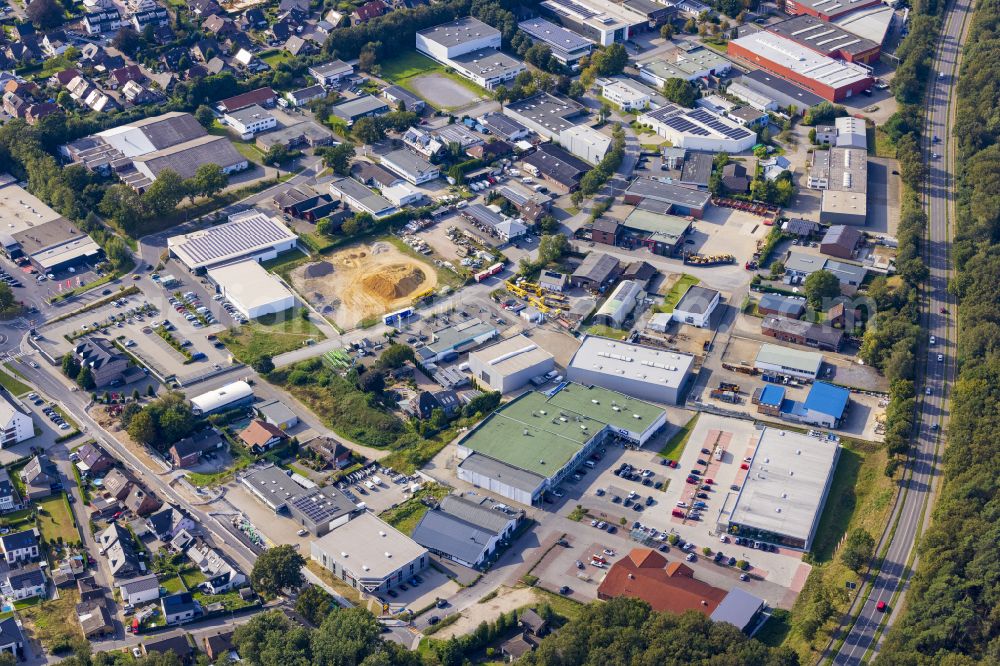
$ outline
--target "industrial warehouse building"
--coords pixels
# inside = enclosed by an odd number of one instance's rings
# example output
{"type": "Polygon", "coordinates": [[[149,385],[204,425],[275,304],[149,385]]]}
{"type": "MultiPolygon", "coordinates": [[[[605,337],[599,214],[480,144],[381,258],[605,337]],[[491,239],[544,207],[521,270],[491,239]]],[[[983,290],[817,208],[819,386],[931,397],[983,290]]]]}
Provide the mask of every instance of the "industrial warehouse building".
{"type": "Polygon", "coordinates": [[[242,477],[241,482],[253,495],[276,513],[289,515],[294,521],[315,536],[321,536],[346,523],[364,510],[332,486],[319,487],[305,478],[288,472],[280,467],[270,465],[254,470],[242,477]]]}
{"type": "Polygon", "coordinates": [[[833,478],[840,451],[839,443],[828,439],[767,427],[760,430],[745,481],[729,514],[724,507],[720,516],[719,531],[805,551],[810,549],[833,478]]]}
{"type": "Polygon", "coordinates": [[[623,195],[623,203],[630,205],[641,205],[644,209],[677,216],[690,216],[698,219],[702,218],[705,210],[709,204],[711,197],[710,193],[697,190],[672,183],[666,183],[650,178],[640,177],[631,183],[623,195]],[[654,208],[651,204],[658,204],[654,208]]]}
{"type": "Polygon", "coordinates": [[[819,353],[795,349],[768,343],[764,343],[758,352],[755,362],[754,367],[765,373],[773,373],[811,380],[818,377],[823,363],[823,356],[819,353]]]}
{"type": "Polygon", "coordinates": [[[586,107],[568,98],[558,97],[543,92],[524,99],[506,104],[502,109],[502,113],[518,122],[541,136],[551,140],[557,140],[562,131],[583,121],[586,114],[586,107]]]}
{"type": "Polygon", "coordinates": [[[559,136],[559,143],[573,155],[594,165],[600,163],[610,149],[612,144],[611,137],[591,127],[584,125],[577,125],[564,129],[559,136]]]}
{"type": "Polygon", "coordinates": [[[552,372],[555,366],[553,355],[540,347],[524,335],[517,335],[500,342],[470,353],[468,360],[470,372],[478,382],[502,393],[506,393],[522,388],[533,378],[552,372]]]}
{"type": "Polygon", "coordinates": [[[257,210],[252,209],[230,215],[227,223],[168,238],[167,243],[168,251],[192,272],[201,273],[209,269],[243,259],[251,259],[258,262],[273,259],[281,253],[293,249],[298,237],[280,221],[257,210]]]}
{"type": "Polygon", "coordinates": [[[452,67],[462,75],[488,90],[492,90],[497,86],[513,79],[526,68],[522,62],[500,51],[501,45],[501,35],[500,31],[470,16],[419,31],[416,35],[416,49],[443,64],[452,67]]]}
{"type": "Polygon", "coordinates": [[[310,543],[310,557],[333,574],[355,588],[370,594],[381,594],[409,580],[429,566],[430,558],[428,551],[413,540],[367,511],[310,543]]]}
{"type": "Polygon", "coordinates": [[[198,416],[207,416],[213,414],[236,409],[252,404],[254,400],[253,388],[246,382],[241,380],[226,385],[217,389],[198,395],[190,400],[193,413],[198,416]]]}
{"type": "Polygon", "coordinates": [[[684,392],[691,377],[694,358],[690,355],[593,336],[585,336],[567,368],[567,379],[588,386],[599,386],[643,400],[664,404],[681,404],[684,392]]]}
{"type": "Polygon", "coordinates": [[[459,479],[525,505],[538,504],[544,493],[557,485],[598,448],[613,438],[621,438],[641,446],[666,424],[666,415],[663,409],[649,403],[598,387],[588,387],[569,383],[550,393],[528,392],[498,409],[457,443],[457,454],[463,460],[458,467],[459,479]]]}
{"type": "Polygon", "coordinates": [[[541,42],[548,46],[553,56],[564,66],[573,67],[583,57],[589,55],[595,43],[570,30],[541,18],[534,18],[520,23],[518,27],[536,42],[541,42]]]}
{"type": "Polygon", "coordinates": [[[565,26],[602,46],[608,46],[613,43],[625,41],[635,34],[647,30],[649,23],[648,17],[608,0],[545,0],[540,5],[541,9],[556,19],[565,26]]]}
{"type": "Polygon", "coordinates": [[[255,319],[265,315],[281,313],[295,306],[295,296],[274,275],[270,273],[254,260],[246,260],[208,270],[208,277],[217,285],[219,292],[224,296],[248,319],[255,319]]]}
{"type": "Polygon", "coordinates": [[[713,153],[724,152],[735,154],[748,150],[757,142],[756,134],[732,120],[704,108],[688,109],[672,104],[668,104],[642,115],[637,120],[642,124],[649,126],[660,136],[670,141],[673,146],[693,150],[699,150],[713,153]]]}
{"type": "Polygon", "coordinates": [[[484,497],[477,501],[463,496],[449,495],[441,499],[438,506],[427,512],[413,531],[413,540],[431,551],[465,566],[474,568],[484,566],[496,552],[501,543],[512,536],[523,514],[502,505],[495,505],[484,497]]]}
{"type": "Polygon", "coordinates": [[[830,58],[787,38],[768,32],[761,31],[730,41],[727,48],[730,55],[744,60],[795,83],[831,102],[839,102],[872,88],[874,80],[869,71],[860,65],[830,58]]]}
{"type": "Polygon", "coordinates": [[[850,0],[846,2],[842,0],[786,0],[785,11],[790,15],[800,15],[804,14],[814,16],[824,21],[831,21],[852,12],[865,8],[881,5],[881,0],[850,0]]]}
{"type": "Polygon", "coordinates": [[[780,22],[767,25],[766,30],[796,43],[825,56],[851,62],[874,64],[878,60],[882,44],[858,36],[849,31],[810,15],[804,14],[780,22]]]}
{"type": "Polygon", "coordinates": [[[594,323],[614,328],[621,329],[625,321],[637,306],[643,294],[643,288],[637,283],[630,280],[622,280],[615,289],[594,315],[594,323]]]}
{"type": "Polygon", "coordinates": [[[712,314],[718,305],[721,297],[719,291],[697,285],[692,285],[684,294],[672,311],[672,321],[704,328],[709,326],[712,314]]]}

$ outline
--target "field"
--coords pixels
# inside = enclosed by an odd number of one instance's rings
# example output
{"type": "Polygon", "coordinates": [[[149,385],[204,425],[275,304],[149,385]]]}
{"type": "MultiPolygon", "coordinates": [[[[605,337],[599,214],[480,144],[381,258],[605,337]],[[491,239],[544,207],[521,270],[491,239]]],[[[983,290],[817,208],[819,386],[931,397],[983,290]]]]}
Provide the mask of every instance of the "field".
{"type": "Polygon", "coordinates": [[[60,493],[38,501],[38,521],[42,537],[47,541],[54,542],[61,540],[63,542],[75,542],[80,540],[80,536],[75,524],[64,494],[60,493]]]}
{"type": "Polygon", "coordinates": [[[434,289],[438,283],[437,271],[428,264],[403,253],[389,243],[377,242],[370,245],[356,245],[337,252],[322,260],[297,267],[289,275],[297,291],[312,303],[319,311],[345,330],[353,328],[366,319],[411,305],[415,295],[434,289]]]}
{"type": "Polygon", "coordinates": [[[480,99],[489,97],[489,93],[474,83],[462,77],[438,63],[414,51],[408,51],[393,59],[381,64],[382,77],[409,90],[425,99],[433,106],[445,110],[460,108],[480,99]]]}
{"type": "Polygon", "coordinates": [[[75,588],[61,589],[59,599],[50,600],[18,611],[27,634],[40,642],[45,647],[52,651],[55,647],[67,645],[69,641],[83,637],[79,623],[69,619],[75,617],[75,607],[79,600],[79,594],[75,588]]]}
{"type": "Polygon", "coordinates": [[[593,335],[620,340],[624,340],[627,336],[629,331],[614,328],[604,325],[596,324],[586,328],[586,334],[593,335]]]}
{"type": "Polygon", "coordinates": [[[276,355],[299,348],[309,339],[320,340],[325,339],[324,334],[311,322],[302,318],[299,310],[261,317],[242,326],[219,334],[219,338],[236,358],[242,362],[251,364],[264,354],[276,355]]]}

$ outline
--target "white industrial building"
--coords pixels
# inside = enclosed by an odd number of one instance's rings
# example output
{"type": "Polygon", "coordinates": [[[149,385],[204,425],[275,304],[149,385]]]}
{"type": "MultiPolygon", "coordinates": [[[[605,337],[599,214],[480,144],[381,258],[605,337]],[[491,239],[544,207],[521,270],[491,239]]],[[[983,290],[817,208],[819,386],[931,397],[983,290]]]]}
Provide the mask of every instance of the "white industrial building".
{"type": "Polygon", "coordinates": [[[257,210],[253,209],[230,215],[229,222],[205,229],[167,238],[168,252],[194,273],[242,259],[252,259],[256,261],[264,261],[275,258],[279,254],[294,248],[298,237],[280,221],[257,210]]]}
{"type": "Polygon", "coordinates": [[[762,111],[774,111],[778,109],[778,103],[773,99],[737,81],[732,81],[725,90],[727,94],[743,101],[753,108],[762,111]]]}
{"type": "Polygon", "coordinates": [[[374,192],[366,186],[353,178],[343,177],[331,181],[329,187],[331,195],[342,201],[352,209],[366,212],[378,219],[382,218],[397,212],[398,207],[385,197],[374,192]]]}
{"type": "Polygon", "coordinates": [[[744,483],[730,512],[719,514],[721,531],[755,540],[806,551],[810,549],[834,475],[840,451],[839,444],[835,441],[768,427],[760,430],[744,483]]]}
{"type": "Polygon", "coordinates": [[[257,261],[247,260],[208,270],[208,276],[217,286],[220,293],[224,296],[248,319],[255,319],[262,316],[283,312],[295,306],[295,298],[291,291],[282,284],[278,278],[266,270],[257,261]]]}
{"type": "Polygon", "coordinates": [[[272,129],[277,126],[276,118],[268,111],[258,105],[251,106],[227,113],[224,117],[226,124],[239,134],[241,139],[248,140],[258,133],[272,129]]]}
{"type": "Polygon", "coordinates": [[[401,182],[394,185],[382,188],[382,195],[397,207],[411,205],[420,202],[424,197],[423,193],[416,190],[406,183],[401,182]]]}
{"type": "Polygon", "coordinates": [[[643,290],[640,284],[631,280],[622,280],[595,314],[595,323],[615,328],[622,328],[624,322],[636,307],[642,298],[643,290]]]}
{"type": "Polygon", "coordinates": [[[721,296],[719,291],[696,285],[692,285],[684,294],[672,312],[672,321],[704,328],[709,326],[712,314],[719,304],[721,296]]]}
{"type": "Polygon", "coordinates": [[[603,46],[608,46],[615,42],[624,42],[637,32],[643,31],[648,27],[649,21],[647,17],[609,0],[546,0],[539,5],[544,10],[558,19],[563,25],[603,46]]]}
{"type": "Polygon", "coordinates": [[[674,147],[715,153],[722,152],[734,154],[749,150],[757,143],[757,135],[734,121],[704,108],[687,109],[673,104],[669,104],[648,112],[638,117],[638,122],[649,126],[660,136],[670,141],[674,147]]]}
{"type": "Polygon", "coordinates": [[[795,349],[765,342],[761,347],[756,357],[754,367],[765,373],[773,373],[811,380],[818,377],[823,363],[823,357],[821,353],[795,349]]]}
{"type": "Polygon", "coordinates": [[[2,432],[0,432],[0,448],[5,448],[34,437],[34,424],[32,418],[19,410],[3,395],[0,399],[0,425],[2,425],[2,432]]]}
{"type": "Polygon", "coordinates": [[[522,388],[532,379],[552,371],[555,366],[553,355],[540,347],[524,335],[518,335],[470,353],[468,360],[470,372],[476,381],[502,393],[506,393],[522,388]]]}
{"type": "Polygon", "coordinates": [[[409,580],[428,566],[430,559],[428,550],[368,511],[334,529],[324,536],[312,542],[310,548],[311,559],[354,588],[369,594],[381,594],[409,580]]]}
{"type": "Polygon", "coordinates": [[[445,63],[453,57],[484,48],[500,49],[501,45],[501,35],[500,31],[475,18],[469,16],[422,30],[416,33],[416,49],[439,62],[445,63]]]}
{"type": "Polygon", "coordinates": [[[567,367],[567,379],[580,384],[600,386],[629,396],[662,404],[681,404],[685,390],[692,375],[693,357],[689,355],[595,336],[586,336],[567,367]]]}
{"type": "Polygon", "coordinates": [[[253,389],[246,381],[236,381],[214,390],[198,395],[190,400],[194,415],[205,416],[215,413],[235,409],[242,406],[251,404],[254,399],[253,389]]]}
{"type": "Polygon", "coordinates": [[[610,102],[625,111],[635,111],[644,110],[650,106],[651,98],[650,94],[644,90],[645,86],[640,87],[639,85],[630,83],[627,79],[617,78],[613,79],[600,79],[596,82],[601,86],[602,96],[610,102]]]}
{"type": "Polygon", "coordinates": [[[519,23],[519,28],[536,42],[541,42],[548,46],[553,57],[565,66],[575,68],[579,60],[585,56],[589,55],[594,45],[592,41],[568,29],[541,18],[533,18],[519,23]]]}
{"type": "Polygon", "coordinates": [[[612,138],[591,127],[584,125],[576,125],[562,130],[559,135],[559,143],[572,154],[594,165],[598,165],[611,148],[612,138]]]}
{"type": "Polygon", "coordinates": [[[435,179],[440,176],[440,168],[418,155],[406,149],[400,149],[381,156],[380,163],[408,181],[411,185],[418,185],[435,179]]]}
{"type": "Polygon", "coordinates": [[[453,68],[462,75],[489,90],[516,77],[525,67],[522,62],[500,51],[501,43],[500,31],[470,16],[419,31],[416,35],[416,49],[437,61],[453,68]]]}

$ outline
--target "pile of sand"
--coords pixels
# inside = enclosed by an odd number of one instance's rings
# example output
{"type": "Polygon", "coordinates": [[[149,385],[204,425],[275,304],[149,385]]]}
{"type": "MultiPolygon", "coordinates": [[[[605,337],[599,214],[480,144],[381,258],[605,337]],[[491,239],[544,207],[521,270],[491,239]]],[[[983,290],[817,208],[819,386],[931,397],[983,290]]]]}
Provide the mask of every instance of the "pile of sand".
{"type": "Polygon", "coordinates": [[[360,260],[368,256],[367,252],[361,251],[357,252],[345,253],[340,258],[340,263],[344,266],[350,268],[358,268],[362,266],[362,262],[360,260]]]}
{"type": "Polygon", "coordinates": [[[403,264],[393,264],[380,268],[378,272],[367,275],[362,279],[362,285],[369,292],[387,301],[391,301],[408,295],[416,290],[426,280],[426,274],[416,266],[403,264]]]}

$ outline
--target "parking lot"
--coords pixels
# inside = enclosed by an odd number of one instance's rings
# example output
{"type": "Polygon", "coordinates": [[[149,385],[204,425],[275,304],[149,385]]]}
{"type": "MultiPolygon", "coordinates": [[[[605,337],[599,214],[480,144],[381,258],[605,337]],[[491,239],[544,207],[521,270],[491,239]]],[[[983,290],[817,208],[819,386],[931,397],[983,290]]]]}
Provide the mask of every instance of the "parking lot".
{"type": "Polygon", "coordinates": [[[694,222],[683,247],[685,251],[708,255],[730,254],[734,256],[738,264],[742,265],[751,258],[757,248],[757,242],[767,236],[771,228],[763,224],[763,218],[747,212],[715,206],[710,206],[705,212],[704,217],[694,222]]]}
{"type": "Polygon", "coordinates": [[[710,565],[713,570],[725,569],[724,579],[738,582],[741,572],[731,571],[728,562],[730,557],[749,562],[746,584],[763,581],[785,588],[791,585],[801,562],[801,553],[779,549],[775,552],[765,552],[730,542],[724,545],[717,529],[721,514],[725,525],[725,514],[735,501],[737,493],[730,486],[742,484],[744,472],[739,466],[753,451],[754,424],[750,421],[734,421],[702,413],[675,467],[667,466],[653,449],[627,450],[610,446],[603,457],[579,482],[561,486],[565,495],[557,505],[545,505],[568,517],[578,504],[589,510],[576,535],[577,543],[586,542],[576,556],[559,566],[577,570],[569,573],[576,579],[582,570],[599,582],[601,576],[590,562],[595,545],[614,550],[618,555],[642,543],[669,551],[670,533],[694,545],[690,550],[690,562],[710,565]],[[635,478],[624,478],[614,473],[624,464],[630,465],[635,478]],[[686,481],[692,470],[699,470],[699,478],[712,480],[693,484],[686,481]],[[705,545],[712,549],[713,555],[705,559],[700,553],[705,545]],[[604,530],[592,525],[594,521],[608,523],[604,530]],[[714,561],[714,553],[723,551],[719,564],[714,561]],[[712,455],[717,448],[722,449],[721,460],[712,455]],[[657,481],[665,483],[659,490],[654,487],[657,481]],[[576,560],[584,563],[584,569],[579,569],[576,560]],[[695,502],[702,503],[695,512],[695,502]],[[698,465],[699,459],[709,464],[698,465]]]}

